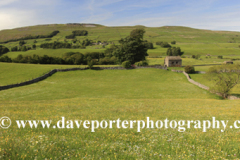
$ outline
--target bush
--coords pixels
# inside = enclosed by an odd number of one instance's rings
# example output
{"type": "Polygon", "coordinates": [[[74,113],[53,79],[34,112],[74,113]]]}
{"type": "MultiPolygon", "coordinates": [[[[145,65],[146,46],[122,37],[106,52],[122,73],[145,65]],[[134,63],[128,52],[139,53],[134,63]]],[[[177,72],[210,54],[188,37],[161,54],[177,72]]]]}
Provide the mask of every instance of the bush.
{"type": "Polygon", "coordinates": [[[7,47],[0,45],[0,57],[3,53],[4,54],[10,51],[9,50],[7,47]]]}
{"type": "Polygon", "coordinates": [[[139,61],[141,62],[137,62],[136,65],[139,66],[148,66],[148,62],[146,61],[139,61]]]}
{"type": "Polygon", "coordinates": [[[216,57],[219,59],[222,59],[224,57],[220,55],[221,56],[216,57]]]}
{"type": "Polygon", "coordinates": [[[92,69],[93,66],[95,61],[94,60],[90,60],[89,62],[88,60],[88,65],[89,69],[92,69]]]}
{"type": "Polygon", "coordinates": [[[169,44],[167,43],[169,42],[165,42],[159,41],[155,43],[157,44],[155,45],[159,45],[164,48],[168,48],[172,46],[169,44]]]}
{"type": "Polygon", "coordinates": [[[154,43],[149,42],[145,42],[146,47],[149,49],[154,49],[153,44],[154,43]]]}
{"type": "Polygon", "coordinates": [[[176,41],[172,41],[171,44],[176,44],[176,41]]]}
{"type": "Polygon", "coordinates": [[[117,63],[117,58],[113,56],[113,57],[110,58],[110,57],[101,58],[99,61],[99,64],[102,65],[112,65],[117,63]]]}
{"type": "Polygon", "coordinates": [[[12,62],[11,58],[9,58],[9,57],[5,55],[6,56],[1,56],[0,58],[0,62],[12,62]]]}
{"type": "Polygon", "coordinates": [[[189,73],[187,74],[191,73],[195,73],[195,68],[192,66],[188,66],[190,65],[186,66],[185,65],[185,69],[184,67],[186,73],[189,73]]]}
{"type": "Polygon", "coordinates": [[[166,42],[163,42],[160,46],[164,48],[170,48],[172,46],[166,42]]]}
{"type": "Polygon", "coordinates": [[[124,61],[122,64],[123,67],[126,68],[130,68],[131,66],[131,65],[130,61],[124,61]]]}

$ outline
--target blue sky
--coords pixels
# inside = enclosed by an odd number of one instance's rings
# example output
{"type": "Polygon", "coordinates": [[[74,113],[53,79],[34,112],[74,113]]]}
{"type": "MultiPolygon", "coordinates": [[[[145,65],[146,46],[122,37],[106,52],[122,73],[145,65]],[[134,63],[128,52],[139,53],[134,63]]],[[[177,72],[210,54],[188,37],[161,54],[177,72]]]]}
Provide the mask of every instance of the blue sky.
{"type": "Polygon", "coordinates": [[[160,0],[0,0],[0,30],[5,29],[42,24],[81,23],[94,23],[109,26],[125,26],[142,25],[150,27],[171,26],[184,26],[202,29],[219,30],[240,31],[240,0],[160,0]]]}

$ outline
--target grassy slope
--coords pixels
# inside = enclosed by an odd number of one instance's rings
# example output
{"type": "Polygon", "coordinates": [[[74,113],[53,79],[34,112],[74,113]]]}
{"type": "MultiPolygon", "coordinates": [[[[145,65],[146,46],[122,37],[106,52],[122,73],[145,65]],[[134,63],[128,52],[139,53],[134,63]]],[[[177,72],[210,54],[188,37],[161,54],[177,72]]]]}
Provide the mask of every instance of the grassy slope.
{"type": "MultiPolygon", "coordinates": [[[[158,41],[165,41],[170,42],[176,39],[177,44],[173,46],[179,46],[185,53],[185,55],[199,54],[204,55],[208,54],[215,55],[240,55],[240,50],[238,46],[240,42],[240,32],[213,31],[196,29],[185,27],[168,27],[144,27],[146,31],[144,38],[149,41],[154,43],[158,41]],[[228,43],[229,41],[233,41],[237,43],[228,43]]],[[[112,41],[118,43],[118,39],[128,36],[133,29],[138,28],[137,26],[131,27],[109,27],[103,26],[91,27],[73,26],[69,26],[61,24],[57,25],[35,26],[14,29],[12,30],[4,30],[0,31],[0,41],[2,41],[27,35],[30,34],[47,34],[55,30],[60,30],[60,32],[57,36],[53,37],[51,42],[56,41],[63,41],[65,36],[70,34],[74,30],[80,29],[84,29],[88,30],[89,36],[77,37],[77,39],[82,40],[87,38],[96,41],[96,40],[105,41],[112,41]]],[[[21,53],[26,54],[45,54],[57,56],[61,56],[66,50],[57,51],[47,50],[38,50],[34,51],[9,53],[7,55],[14,57],[21,53]]],[[[155,49],[148,50],[149,56],[154,56],[165,55],[167,49],[156,46],[155,45],[155,49]]],[[[18,45],[18,42],[12,42],[4,45],[10,48],[14,46],[18,45]]],[[[89,47],[85,50],[80,50],[80,52],[91,52],[95,47],[89,47]]],[[[38,39],[37,47],[42,43],[46,42],[45,39],[38,39]]],[[[31,46],[33,44],[33,40],[27,40],[27,45],[31,46]]],[[[94,49],[98,51],[103,51],[103,49],[94,49]]]]}
{"type": "Polygon", "coordinates": [[[4,96],[0,96],[2,100],[43,100],[62,99],[79,97],[82,98],[109,98],[126,99],[124,98],[133,99],[170,99],[195,98],[204,99],[212,97],[205,91],[199,89],[191,84],[189,84],[184,75],[163,70],[153,69],[138,69],[134,70],[101,70],[103,71],[95,70],[63,72],[58,73],[43,81],[36,84],[4,91],[2,92],[4,96]],[[170,83],[172,85],[165,86],[166,82],[170,83]],[[168,92],[164,91],[168,90],[168,92]]]}
{"type": "MultiPolygon", "coordinates": [[[[46,73],[53,69],[75,68],[78,67],[87,67],[87,65],[52,65],[28,64],[10,63],[2,63],[1,61],[0,66],[1,70],[0,71],[0,86],[3,85],[7,85],[21,82],[35,78],[41,76],[46,73]]],[[[107,67],[116,66],[118,65],[101,65],[101,67],[107,67]]],[[[99,65],[95,65],[96,67],[99,65]]]]}
{"type": "MultiPolygon", "coordinates": [[[[214,116],[219,120],[229,120],[229,125],[238,118],[239,112],[239,101],[217,100],[215,96],[187,82],[186,78],[182,74],[156,69],[138,69],[134,70],[75,71],[62,73],[58,73],[47,79],[36,84],[3,91],[1,91],[0,102],[0,107],[3,115],[10,117],[12,121],[22,119],[45,119],[52,120],[54,124],[63,116],[68,120],[115,120],[119,118],[122,120],[145,120],[148,115],[151,120],[164,120],[167,118],[170,120],[210,120],[214,116]]],[[[66,158],[75,159],[83,158],[88,159],[105,159],[109,158],[114,159],[159,159],[159,157],[165,159],[169,158],[176,159],[221,159],[226,158],[231,159],[240,157],[238,150],[239,146],[238,140],[239,138],[238,130],[228,129],[222,134],[219,129],[210,129],[204,134],[201,129],[194,129],[193,127],[182,133],[178,132],[177,129],[143,129],[141,133],[137,133],[136,127],[133,129],[118,129],[115,127],[112,129],[97,129],[95,133],[91,133],[89,129],[40,129],[32,129],[28,128],[24,129],[17,129],[15,123],[7,130],[3,130],[1,134],[2,139],[0,145],[1,150],[0,155],[6,158],[17,159],[23,158],[28,159],[40,158],[39,159],[49,158],[60,159],[66,158]]]]}

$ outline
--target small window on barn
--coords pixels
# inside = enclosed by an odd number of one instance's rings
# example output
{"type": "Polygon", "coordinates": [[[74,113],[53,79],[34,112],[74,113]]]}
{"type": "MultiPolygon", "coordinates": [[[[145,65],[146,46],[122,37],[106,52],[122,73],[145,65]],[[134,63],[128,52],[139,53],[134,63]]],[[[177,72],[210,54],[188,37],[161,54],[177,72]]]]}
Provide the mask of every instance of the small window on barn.
{"type": "Polygon", "coordinates": [[[176,61],[176,64],[178,64],[178,61],[176,61]]]}
{"type": "Polygon", "coordinates": [[[171,63],[174,64],[174,62],[171,63]]]}

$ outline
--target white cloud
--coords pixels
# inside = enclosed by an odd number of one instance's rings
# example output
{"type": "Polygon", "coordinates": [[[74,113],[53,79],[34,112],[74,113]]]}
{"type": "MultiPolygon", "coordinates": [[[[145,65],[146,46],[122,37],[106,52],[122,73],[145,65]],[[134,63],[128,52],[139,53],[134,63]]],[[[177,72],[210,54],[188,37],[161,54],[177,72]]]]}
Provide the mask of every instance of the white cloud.
{"type": "Polygon", "coordinates": [[[20,27],[28,25],[33,25],[32,21],[33,22],[35,21],[34,18],[35,13],[32,11],[28,11],[18,10],[18,11],[10,9],[5,9],[0,11],[0,21],[1,23],[0,30],[4,29],[8,29],[13,28],[20,27]]]}
{"type": "Polygon", "coordinates": [[[0,7],[4,7],[3,6],[11,4],[20,0],[1,0],[0,3],[0,7]]]}

